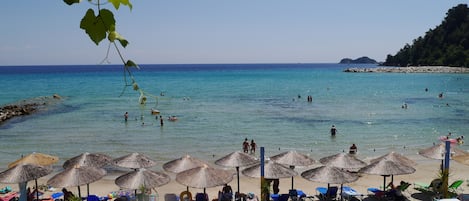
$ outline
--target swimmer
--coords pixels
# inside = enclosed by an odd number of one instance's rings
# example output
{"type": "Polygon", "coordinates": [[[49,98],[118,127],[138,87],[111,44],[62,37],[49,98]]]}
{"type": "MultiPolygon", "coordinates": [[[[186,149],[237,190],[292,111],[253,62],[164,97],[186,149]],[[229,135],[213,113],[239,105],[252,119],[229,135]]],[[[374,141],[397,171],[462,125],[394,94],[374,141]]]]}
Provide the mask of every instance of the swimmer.
{"type": "Polygon", "coordinates": [[[332,125],[331,130],[330,128],[330,132],[331,136],[335,136],[337,132],[337,130],[335,126],[336,125],[332,125]]]}

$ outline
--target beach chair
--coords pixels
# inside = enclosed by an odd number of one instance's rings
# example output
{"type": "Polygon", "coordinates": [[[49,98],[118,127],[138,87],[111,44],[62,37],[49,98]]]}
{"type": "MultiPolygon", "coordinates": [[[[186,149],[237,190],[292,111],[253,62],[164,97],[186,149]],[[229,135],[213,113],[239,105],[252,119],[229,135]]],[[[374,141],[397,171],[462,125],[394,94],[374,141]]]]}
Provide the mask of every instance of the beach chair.
{"type": "Polygon", "coordinates": [[[201,193],[197,193],[195,197],[195,201],[209,201],[208,196],[207,194],[201,193]]]}
{"type": "Polygon", "coordinates": [[[335,200],[337,198],[337,194],[338,188],[337,186],[332,186],[328,188],[322,187],[317,187],[316,190],[317,191],[319,195],[318,196],[320,200],[335,200]]]}
{"type": "Polygon", "coordinates": [[[177,195],[173,193],[169,193],[168,195],[168,193],[164,195],[164,201],[179,201],[179,199],[177,195]]]}
{"type": "Polygon", "coordinates": [[[94,195],[91,195],[87,196],[86,200],[89,201],[100,201],[100,198],[98,196],[94,195]]]}
{"type": "Polygon", "coordinates": [[[288,201],[289,198],[289,194],[280,194],[279,198],[278,196],[278,201],[288,201]]]}
{"type": "Polygon", "coordinates": [[[454,182],[449,186],[448,185],[448,189],[451,193],[452,192],[456,194],[463,182],[463,180],[458,180],[454,182]]]}
{"type": "Polygon", "coordinates": [[[362,194],[358,192],[354,189],[348,186],[343,186],[342,189],[342,193],[341,195],[344,199],[349,200],[361,200],[363,198],[363,194],[362,194]]]}
{"type": "Polygon", "coordinates": [[[377,188],[371,187],[372,188],[368,188],[367,191],[368,193],[369,191],[369,196],[375,197],[378,198],[383,198],[385,195],[386,191],[381,190],[377,188]]]}
{"type": "Polygon", "coordinates": [[[4,194],[8,193],[12,191],[12,188],[10,186],[6,186],[6,187],[0,189],[0,194],[4,194]]]}

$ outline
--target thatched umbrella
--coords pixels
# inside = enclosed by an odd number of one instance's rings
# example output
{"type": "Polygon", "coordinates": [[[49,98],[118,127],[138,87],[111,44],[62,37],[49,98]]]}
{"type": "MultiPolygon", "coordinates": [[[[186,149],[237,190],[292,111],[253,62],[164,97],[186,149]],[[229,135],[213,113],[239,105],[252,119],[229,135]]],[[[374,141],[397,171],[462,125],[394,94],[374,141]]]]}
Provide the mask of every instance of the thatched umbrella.
{"type": "Polygon", "coordinates": [[[367,165],[365,162],[358,159],[354,156],[351,154],[343,153],[340,153],[333,155],[322,158],[318,161],[323,164],[328,166],[332,166],[344,169],[351,170],[355,171],[367,165]]]}
{"type": "Polygon", "coordinates": [[[452,159],[460,163],[467,165],[469,165],[469,154],[464,154],[466,155],[462,155],[454,156],[452,159]]]}
{"type": "Polygon", "coordinates": [[[350,172],[344,171],[343,169],[332,166],[323,166],[305,171],[301,174],[302,177],[310,181],[316,182],[327,183],[328,185],[328,190],[330,186],[330,183],[335,184],[341,184],[341,190],[342,192],[342,187],[344,183],[348,183],[356,181],[359,177],[358,175],[350,172]]]}
{"type": "MultiPolygon", "coordinates": [[[[444,156],[446,151],[445,144],[446,143],[440,143],[438,144],[425,149],[419,151],[418,153],[423,156],[427,158],[433,159],[444,160],[444,156]]],[[[465,155],[468,153],[464,151],[460,149],[459,149],[452,145],[451,148],[451,152],[450,157],[452,157],[461,155],[465,155]]]]}
{"type": "Polygon", "coordinates": [[[214,187],[223,185],[229,183],[233,178],[233,172],[225,170],[219,169],[214,168],[207,165],[202,165],[204,166],[194,168],[181,172],[176,175],[176,181],[181,184],[195,188],[204,188],[204,195],[206,192],[206,188],[214,187]]]}
{"type": "Polygon", "coordinates": [[[87,166],[96,167],[100,168],[111,163],[112,159],[110,156],[104,154],[98,153],[90,153],[86,152],[67,160],[67,161],[64,162],[63,167],[65,169],[75,166],[87,166]]]}
{"type": "MultiPolygon", "coordinates": [[[[394,162],[402,165],[407,166],[413,167],[417,165],[418,164],[414,161],[400,154],[393,151],[386,154],[384,155],[371,160],[371,163],[378,162],[376,161],[382,160],[385,158],[394,162]]],[[[393,175],[391,175],[391,181],[393,184],[393,175]]]]}
{"type": "Polygon", "coordinates": [[[412,167],[403,164],[390,160],[387,158],[382,158],[382,159],[370,164],[370,165],[364,167],[359,170],[360,173],[363,173],[377,175],[382,175],[384,178],[383,187],[383,191],[386,186],[386,176],[389,175],[398,175],[411,174],[415,172],[416,170],[412,167]]]}
{"type": "Polygon", "coordinates": [[[238,151],[235,151],[215,161],[215,164],[222,166],[229,167],[234,167],[236,168],[237,176],[237,181],[238,193],[240,192],[239,171],[239,167],[247,166],[252,165],[259,162],[254,156],[238,151]]]}
{"type": "MultiPolygon", "coordinates": [[[[295,150],[291,150],[291,151],[284,152],[274,156],[270,157],[271,160],[284,165],[289,165],[291,169],[294,169],[296,165],[297,166],[307,166],[312,165],[315,161],[307,155],[299,153],[295,150]]],[[[294,178],[292,175],[292,180],[291,184],[292,188],[290,189],[294,189],[294,178]]]]}
{"type": "Polygon", "coordinates": [[[9,164],[8,167],[10,168],[18,164],[31,164],[43,166],[48,166],[57,163],[59,159],[58,157],[41,153],[38,153],[34,152],[17,160],[9,164]]]}
{"type": "Polygon", "coordinates": [[[119,167],[130,168],[130,169],[147,168],[156,165],[156,162],[145,155],[140,153],[133,153],[117,158],[112,161],[112,164],[119,167]]]}
{"type": "Polygon", "coordinates": [[[406,157],[401,154],[397,153],[393,151],[386,154],[384,155],[371,160],[371,163],[381,160],[384,158],[386,158],[389,160],[399,163],[409,166],[414,166],[418,164],[414,161],[406,157]]]}
{"type": "Polygon", "coordinates": [[[100,179],[106,175],[106,171],[104,169],[100,168],[85,166],[74,166],[63,171],[57,174],[48,180],[47,184],[52,186],[61,188],[64,187],[78,187],[78,192],[80,198],[81,194],[80,187],[82,185],[89,184],[96,181],[100,179]]]}
{"type": "Polygon", "coordinates": [[[170,177],[166,174],[150,170],[143,168],[141,168],[136,171],[132,171],[124,174],[115,179],[115,184],[122,188],[127,189],[131,189],[135,190],[135,195],[137,195],[137,189],[138,189],[143,186],[143,187],[148,188],[153,188],[161,186],[166,184],[170,182],[170,177]]]}
{"type": "Polygon", "coordinates": [[[31,180],[35,180],[36,192],[36,197],[39,198],[39,193],[37,181],[38,178],[45,176],[51,173],[52,172],[52,168],[48,166],[42,166],[31,164],[18,164],[0,173],[0,183],[20,183],[27,182],[31,180]]]}
{"type": "Polygon", "coordinates": [[[175,173],[179,173],[196,167],[200,167],[206,165],[206,163],[196,158],[190,156],[190,155],[186,155],[180,158],[176,159],[175,159],[164,164],[163,165],[163,169],[169,172],[175,173]]]}
{"type": "MultiPolygon", "coordinates": [[[[280,164],[273,161],[266,161],[264,165],[264,178],[267,179],[272,179],[287,178],[292,177],[298,175],[295,171],[290,168],[280,164]]],[[[250,177],[259,178],[261,177],[260,172],[261,164],[257,164],[243,170],[242,173],[243,174],[250,177]]]]}

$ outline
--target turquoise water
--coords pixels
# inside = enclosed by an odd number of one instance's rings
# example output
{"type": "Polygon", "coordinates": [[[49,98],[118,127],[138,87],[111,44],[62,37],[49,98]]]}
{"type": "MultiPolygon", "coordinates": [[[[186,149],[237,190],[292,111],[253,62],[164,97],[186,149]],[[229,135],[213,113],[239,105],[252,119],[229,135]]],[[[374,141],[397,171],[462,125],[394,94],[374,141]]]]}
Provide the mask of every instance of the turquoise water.
{"type": "MultiPolygon", "coordinates": [[[[438,137],[451,132],[454,136],[465,135],[469,127],[469,74],[404,74],[342,73],[343,69],[350,66],[335,64],[259,64],[213,65],[147,65],[134,74],[140,87],[153,94],[158,95],[163,92],[165,96],[159,97],[157,102],[150,97],[144,109],[138,105],[139,94],[128,87],[120,97],[124,87],[123,71],[118,67],[106,66],[0,67],[0,75],[3,85],[0,95],[0,104],[8,104],[19,100],[40,96],[48,96],[56,93],[64,97],[63,103],[39,114],[7,122],[0,127],[0,167],[4,167],[22,154],[41,152],[59,156],[62,161],[84,152],[102,152],[115,157],[134,152],[142,152],[162,163],[186,154],[211,161],[236,150],[241,150],[243,138],[254,139],[258,145],[265,147],[267,156],[293,149],[309,154],[316,159],[347,150],[352,143],[357,144],[360,157],[376,156],[392,150],[407,154],[415,154],[419,149],[427,147],[438,141],[438,137]],[[170,115],[178,116],[179,120],[175,122],[166,121],[162,128],[150,112],[151,108],[158,108],[165,119],[170,115]],[[335,138],[330,138],[329,129],[334,124],[339,131],[335,138]],[[305,101],[308,94],[314,98],[312,104],[305,101]],[[129,121],[125,124],[123,114],[129,112],[129,121]],[[437,97],[440,92],[444,93],[443,100],[437,97]],[[400,108],[403,103],[407,103],[408,109],[400,108]],[[146,125],[142,126],[141,114],[146,125]]],[[[469,150],[467,143],[460,148],[469,150]]]]}

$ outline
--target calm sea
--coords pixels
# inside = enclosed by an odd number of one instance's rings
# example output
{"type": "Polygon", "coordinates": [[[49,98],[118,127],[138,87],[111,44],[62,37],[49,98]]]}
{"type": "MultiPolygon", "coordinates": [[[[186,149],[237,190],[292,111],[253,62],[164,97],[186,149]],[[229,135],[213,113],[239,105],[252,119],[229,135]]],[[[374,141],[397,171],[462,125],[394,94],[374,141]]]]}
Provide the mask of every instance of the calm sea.
{"type": "MultiPolygon", "coordinates": [[[[125,87],[124,71],[121,66],[30,66],[0,67],[0,79],[2,83],[0,106],[25,99],[56,94],[63,96],[63,102],[44,112],[10,121],[0,126],[0,168],[19,157],[35,151],[60,156],[61,162],[83,152],[100,152],[116,157],[133,152],[142,152],[162,163],[186,154],[206,160],[211,161],[241,148],[244,138],[254,139],[258,145],[265,147],[267,156],[294,149],[309,154],[316,159],[347,150],[352,143],[358,144],[359,156],[363,158],[378,156],[392,150],[408,155],[414,155],[419,149],[428,147],[437,142],[439,137],[451,132],[453,136],[466,135],[469,128],[469,74],[402,74],[346,73],[341,71],[349,65],[329,64],[212,64],[208,65],[143,65],[139,71],[134,71],[134,76],[140,87],[150,94],[144,107],[138,104],[139,94],[130,87],[125,87]],[[158,109],[165,120],[163,128],[150,111],[152,107],[158,109]],[[337,137],[331,138],[329,130],[333,124],[338,128],[337,137]],[[173,123],[167,120],[169,115],[176,115],[179,120],[173,123]],[[124,122],[124,112],[129,112],[129,122],[124,122]],[[313,102],[306,102],[309,95],[313,98],[313,102]],[[409,106],[406,110],[400,107],[405,103],[409,106]],[[442,91],[444,98],[437,98],[442,91]]],[[[469,142],[459,148],[469,149],[469,142]]]]}

